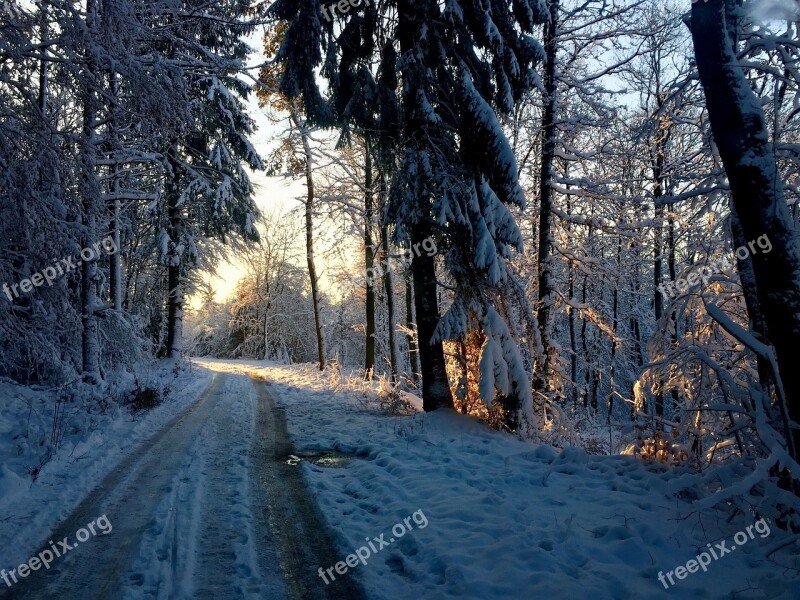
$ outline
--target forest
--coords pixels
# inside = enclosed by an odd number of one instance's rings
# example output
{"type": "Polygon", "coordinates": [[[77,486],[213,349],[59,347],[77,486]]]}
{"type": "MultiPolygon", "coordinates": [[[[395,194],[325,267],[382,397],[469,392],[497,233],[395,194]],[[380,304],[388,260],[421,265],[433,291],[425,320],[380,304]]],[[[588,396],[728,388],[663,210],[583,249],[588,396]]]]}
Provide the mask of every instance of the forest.
{"type": "Polygon", "coordinates": [[[220,0],[1,0],[0,28],[0,381],[54,392],[58,398],[88,398],[89,414],[142,395],[142,382],[119,379],[154,361],[176,361],[176,372],[189,357],[315,365],[323,376],[377,389],[393,412],[409,409],[407,397],[418,396],[426,414],[446,408],[527,441],[599,455],[627,455],[685,473],[736,512],[767,516],[784,531],[800,534],[800,368],[800,4],[792,0],[220,0]],[[232,263],[242,276],[226,281],[232,263]]]}

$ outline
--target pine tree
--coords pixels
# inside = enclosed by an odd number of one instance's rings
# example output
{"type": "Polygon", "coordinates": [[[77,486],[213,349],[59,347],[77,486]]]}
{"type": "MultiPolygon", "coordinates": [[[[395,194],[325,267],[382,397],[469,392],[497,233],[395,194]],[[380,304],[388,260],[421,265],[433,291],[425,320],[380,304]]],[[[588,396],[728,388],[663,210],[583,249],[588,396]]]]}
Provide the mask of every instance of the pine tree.
{"type": "Polygon", "coordinates": [[[186,80],[181,82],[192,110],[182,128],[168,139],[163,149],[165,186],[163,196],[165,217],[160,234],[161,259],[167,268],[167,319],[163,355],[171,357],[178,353],[188,270],[199,264],[197,238],[201,236],[225,241],[232,232],[252,241],[258,237],[253,224],[258,211],[253,200],[253,189],[245,168],[263,169],[262,161],[248,139],[255,129],[243,103],[251,91],[251,87],[236,76],[244,66],[249,49],[241,37],[252,30],[252,25],[240,19],[249,8],[249,2],[230,0],[204,7],[202,12],[194,10],[196,2],[185,1],[185,11],[174,12],[175,29],[167,43],[167,52],[175,60],[185,63],[186,80]]]}
{"type": "Polygon", "coordinates": [[[489,402],[499,393],[510,399],[509,410],[515,420],[519,408],[529,416],[532,410],[530,383],[513,333],[494,307],[508,282],[506,262],[521,245],[521,236],[508,205],[525,205],[514,158],[497,116],[508,112],[538,80],[533,68],[543,55],[542,47],[532,36],[536,27],[547,19],[547,8],[539,1],[464,0],[445,3],[403,0],[368,6],[331,21],[324,20],[320,4],[311,0],[279,0],[269,9],[272,16],[290,23],[277,60],[287,63],[280,88],[290,98],[301,95],[310,119],[322,125],[337,124],[346,136],[351,129],[371,133],[379,154],[398,162],[390,185],[388,218],[395,222],[397,238],[417,249],[427,239],[435,240],[455,289],[448,312],[440,319],[436,260],[424,253],[414,258],[412,268],[425,410],[453,406],[441,341],[465,337],[471,320],[488,335],[483,352],[483,393],[489,402]],[[330,87],[330,99],[323,98],[314,76],[319,65],[330,87]]]}

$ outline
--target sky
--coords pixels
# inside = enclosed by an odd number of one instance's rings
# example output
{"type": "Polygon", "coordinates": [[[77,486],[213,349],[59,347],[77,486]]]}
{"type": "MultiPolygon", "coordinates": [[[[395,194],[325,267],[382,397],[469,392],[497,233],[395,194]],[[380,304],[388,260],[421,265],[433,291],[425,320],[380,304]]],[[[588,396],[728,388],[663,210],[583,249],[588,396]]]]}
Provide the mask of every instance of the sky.
{"type": "MultiPolygon", "coordinates": [[[[290,180],[274,177],[268,177],[261,173],[250,173],[256,190],[255,201],[260,211],[270,213],[286,214],[299,204],[297,197],[305,193],[305,184],[300,180],[290,180]]],[[[246,274],[246,269],[237,258],[234,250],[229,248],[227,260],[223,261],[217,270],[216,275],[208,275],[204,278],[215,288],[215,300],[220,303],[231,297],[235,290],[237,282],[246,274]]],[[[198,296],[191,297],[190,303],[194,308],[198,308],[200,300],[198,296]]]]}

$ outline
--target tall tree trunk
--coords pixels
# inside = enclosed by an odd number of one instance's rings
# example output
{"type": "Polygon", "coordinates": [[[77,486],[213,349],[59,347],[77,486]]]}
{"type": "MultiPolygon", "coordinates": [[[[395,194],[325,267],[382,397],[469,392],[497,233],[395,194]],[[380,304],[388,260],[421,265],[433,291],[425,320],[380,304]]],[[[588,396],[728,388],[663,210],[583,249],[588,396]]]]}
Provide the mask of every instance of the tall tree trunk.
{"type": "MultiPolygon", "coordinates": [[[[576,331],[575,309],[569,306],[569,326],[570,346],[571,354],[570,358],[571,362],[571,382],[573,409],[577,408],[578,400],[578,387],[577,383],[578,375],[578,355],[576,331]]],[[[568,291],[570,300],[574,300],[574,296],[575,288],[574,284],[575,274],[575,269],[572,261],[569,262],[568,283],[568,291]]]]}
{"type": "MultiPolygon", "coordinates": [[[[121,210],[121,200],[119,196],[121,185],[119,174],[119,165],[115,163],[111,169],[111,189],[113,196],[108,207],[110,214],[110,227],[111,235],[117,250],[109,255],[109,277],[110,299],[116,311],[122,311],[122,286],[120,216],[121,210]]],[[[119,91],[119,80],[116,74],[112,69],[110,76],[112,98],[117,98],[119,91]]],[[[110,136],[114,142],[114,151],[116,150],[119,141],[117,121],[113,117],[110,136]]]]}
{"type": "MultiPolygon", "coordinates": [[[[419,354],[421,366],[423,397],[423,407],[426,412],[445,407],[450,409],[454,406],[446,370],[443,346],[442,341],[434,341],[436,329],[439,321],[439,310],[437,294],[438,288],[434,258],[425,253],[413,257],[412,267],[419,345],[419,354]]],[[[411,234],[412,247],[421,247],[424,241],[431,236],[430,228],[419,226],[411,234]]]]}
{"type": "MultiPolygon", "coordinates": [[[[584,409],[589,406],[589,393],[591,382],[591,373],[593,368],[591,362],[591,357],[588,340],[588,320],[584,314],[581,324],[581,342],[585,364],[584,375],[584,388],[582,391],[584,409]]],[[[586,304],[587,294],[588,276],[584,275],[582,283],[582,303],[586,304]]]]}
{"type": "MultiPolygon", "coordinates": [[[[645,361],[645,357],[642,351],[642,342],[641,329],[638,311],[634,310],[633,306],[637,304],[641,294],[642,287],[638,271],[633,278],[632,289],[633,287],[633,296],[636,300],[631,308],[629,316],[629,324],[635,356],[637,366],[640,373],[645,361]]],[[[631,244],[631,249],[633,253],[633,264],[637,265],[642,264],[642,243],[640,239],[636,239],[631,244]]],[[[634,218],[637,223],[642,220],[642,214],[638,205],[634,210],[634,218]]],[[[633,406],[630,404],[631,416],[633,416],[633,406]]],[[[628,190],[632,193],[636,193],[635,190],[628,190]]],[[[632,389],[631,391],[631,397],[633,397],[632,389]]]]}
{"type": "MultiPolygon", "coordinates": [[[[432,0],[398,0],[398,35],[401,55],[403,86],[403,104],[406,108],[403,125],[403,142],[407,151],[419,153],[427,152],[430,142],[426,137],[428,109],[422,104],[428,75],[426,66],[418,59],[420,42],[426,37],[426,21],[440,10],[432,0]]],[[[426,412],[442,408],[453,408],[454,405],[447,375],[442,341],[434,337],[440,317],[437,294],[438,290],[434,257],[424,253],[414,257],[411,265],[417,321],[422,379],[423,407],[426,412]]],[[[432,239],[432,226],[431,219],[432,199],[425,188],[418,188],[409,212],[416,215],[416,222],[407,224],[412,248],[422,247],[425,240],[432,239]]]]}
{"type": "MultiPolygon", "coordinates": [[[[578,400],[578,356],[576,332],[576,324],[575,309],[568,305],[568,323],[570,342],[570,382],[573,410],[577,410],[578,400]]],[[[568,297],[571,302],[575,300],[575,265],[573,260],[569,260],[567,268],[568,270],[568,297]]],[[[572,206],[569,196],[566,197],[566,206],[567,214],[572,216],[572,206]]],[[[563,163],[564,177],[568,177],[569,162],[565,159],[563,163]]],[[[568,234],[572,235],[572,226],[568,223],[566,226],[568,234]]]]}
{"type": "Polygon", "coordinates": [[[373,164],[370,144],[366,141],[365,148],[365,194],[364,205],[365,209],[364,216],[364,249],[366,293],[365,363],[364,361],[365,377],[374,374],[375,358],[375,335],[376,331],[375,316],[376,304],[374,263],[375,251],[373,236],[374,201],[373,192],[374,179],[373,174],[373,164]]]}
{"type": "MultiPolygon", "coordinates": [[[[670,213],[668,219],[668,240],[667,238],[669,252],[668,257],[668,267],[671,281],[675,281],[677,277],[676,240],[676,231],[674,214],[670,213]]],[[[677,312],[673,310],[670,317],[673,329],[672,334],[672,347],[677,347],[679,338],[677,312]]],[[[680,398],[677,388],[673,387],[671,391],[672,405],[673,409],[679,405],[680,398]]]]}
{"type": "MultiPolygon", "coordinates": [[[[663,232],[665,207],[662,201],[665,191],[665,168],[667,147],[671,134],[669,118],[660,115],[664,100],[664,93],[661,88],[661,73],[655,73],[656,78],[654,94],[656,101],[656,110],[658,125],[655,131],[653,142],[655,149],[655,155],[651,159],[655,219],[654,260],[653,280],[654,286],[654,306],[655,320],[659,321],[662,317],[664,312],[664,298],[658,289],[663,283],[663,253],[664,247],[663,232]]],[[[654,409],[656,420],[656,430],[663,431],[664,405],[664,394],[661,381],[656,395],[654,409]]]]}
{"type": "Polygon", "coordinates": [[[326,365],[325,346],[320,311],[320,297],[318,279],[315,265],[313,239],[313,208],[315,197],[315,190],[313,176],[313,156],[309,140],[309,133],[306,127],[306,123],[301,119],[297,105],[292,106],[292,119],[300,134],[304,153],[305,170],[307,190],[305,205],[306,250],[308,270],[310,279],[317,345],[319,370],[324,370],[326,365]]]}
{"type": "MultiPolygon", "coordinates": [[[[611,426],[614,403],[615,385],[615,374],[616,356],[618,348],[618,343],[617,339],[619,326],[619,280],[617,279],[613,282],[614,287],[612,295],[612,327],[613,337],[611,347],[609,374],[609,389],[607,399],[607,423],[611,426]]],[[[616,265],[617,273],[622,273],[622,237],[618,235],[618,240],[616,258],[616,265]]]]}
{"type": "Polygon", "coordinates": [[[407,340],[409,359],[409,363],[411,371],[411,377],[418,386],[418,379],[420,371],[418,346],[416,341],[416,337],[414,333],[416,330],[415,318],[413,310],[414,303],[412,278],[410,274],[406,277],[406,289],[405,293],[406,305],[406,318],[407,340]]]}
{"type": "Polygon", "coordinates": [[[658,199],[658,186],[657,189],[655,203],[654,244],[653,282],[654,306],[654,314],[656,322],[660,320],[664,311],[664,299],[658,288],[662,285],[663,273],[663,252],[664,248],[663,241],[664,206],[658,199]]]}
{"type": "MultiPolygon", "coordinates": [[[[654,254],[653,282],[654,288],[654,312],[655,320],[659,321],[662,317],[664,312],[664,299],[659,289],[663,284],[663,253],[664,247],[663,240],[664,206],[661,200],[663,193],[663,180],[661,174],[661,153],[654,163],[654,201],[655,205],[654,254]]],[[[655,397],[654,411],[657,431],[663,430],[664,404],[664,395],[662,382],[660,382],[655,397]]]]}
{"type": "MultiPolygon", "coordinates": [[[[387,311],[387,322],[391,379],[395,383],[397,379],[398,367],[398,357],[396,335],[396,324],[394,290],[393,274],[387,263],[387,267],[384,273],[384,286],[386,295],[387,311]]],[[[384,238],[388,244],[387,232],[384,226],[383,230],[384,238]]]]}
{"type": "MultiPolygon", "coordinates": [[[[765,344],[769,344],[769,336],[766,321],[760,304],[754,271],[751,256],[741,260],[737,254],[736,258],[738,271],[741,283],[743,295],[749,318],[750,326],[756,337],[765,344]]],[[[730,224],[732,240],[735,248],[746,246],[748,240],[744,234],[741,223],[734,207],[731,207],[730,224]]],[[[760,383],[766,392],[770,393],[772,376],[771,368],[768,359],[759,355],[756,357],[760,383]]]]}
{"type": "Polygon", "coordinates": [[[398,356],[396,336],[396,315],[393,274],[390,262],[391,258],[390,253],[391,248],[385,211],[388,207],[388,186],[385,174],[381,172],[380,179],[380,189],[381,205],[384,211],[381,229],[381,245],[383,249],[382,255],[384,259],[383,266],[383,279],[386,298],[387,309],[389,353],[391,374],[392,382],[397,382],[398,364],[398,356]]]}
{"type": "MultiPolygon", "coordinates": [[[[785,199],[782,184],[774,156],[774,147],[769,141],[763,110],[744,75],[744,70],[736,55],[735,15],[739,3],[734,0],[709,0],[692,4],[691,28],[698,70],[705,93],[711,128],[730,183],[732,204],[738,217],[745,240],[754,241],[766,234],[772,245],[771,253],[753,253],[752,260],[754,278],[770,339],[774,346],[787,400],[789,419],[800,424],[800,371],[796,365],[796,345],[800,337],[800,249],[785,199]]],[[[793,429],[793,439],[787,441],[791,454],[800,446],[800,429],[793,429]]]]}
{"type": "MultiPolygon", "coordinates": [[[[98,199],[101,195],[96,168],[96,141],[95,122],[98,116],[99,104],[93,85],[93,79],[87,75],[83,92],[83,119],[81,153],[82,179],[81,183],[82,215],[84,231],[81,237],[82,252],[81,263],[82,365],[83,379],[90,383],[97,383],[100,379],[96,310],[97,296],[97,257],[93,256],[87,261],[83,256],[83,249],[91,249],[97,238],[98,199]]],[[[98,20],[96,0],[87,0],[86,7],[87,12],[86,21],[87,29],[91,32],[95,32],[98,20]]],[[[88,75],[97,74],[97,67],[90,55],[86,67],[88,75]]]]}
{"type": "Polygon", "coordinates": [[[544,85],[545,91],[544,111],[542,118],[542,153],[540,179],[540,199],[538,257],[538,272],[539,304],[537,316],[544,352],[543,361],[538,370],[535,383],[536,389],[544,390],[549,388],[548,381],[553,376],[552,371],[554,346],[550,338],[552,295],[553,291],[551,257],[552,243],[551,235],[555,169],[556,135],[557,80],[556,73],[558,42],[558,22],[559,0],[548,0],[550,15],[550,21],[545,27],[544,39],[546,58],[544,85]]]}
{"type": "Polygon", "coordinates": [[[168,152],[168,159],[171,171],[168,175],[167,194],[167,232],[170,242],[169,253],[167,257],[167,337],[165,347],[165,354],[169,359],[180,355],[181,350],[180,345],[182,330],[184,295],[182,275],[182,256],[180,250],[182,230],[182,212],[179,202],[181,194],[180,185],[180,168],[177,156],[177,143],[173,143],[168,152]]]}

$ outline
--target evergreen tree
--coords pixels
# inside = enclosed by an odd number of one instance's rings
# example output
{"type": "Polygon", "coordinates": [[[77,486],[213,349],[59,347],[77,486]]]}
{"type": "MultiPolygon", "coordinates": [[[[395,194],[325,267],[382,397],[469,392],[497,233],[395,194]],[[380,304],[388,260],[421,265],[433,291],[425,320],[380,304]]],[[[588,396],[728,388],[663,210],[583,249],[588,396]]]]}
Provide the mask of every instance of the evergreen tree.
{"type": "Polygon", "coordinates": [[[322,125],[338,125],[346,135],[352,128],[368,133],[385,162],[397,161],[390,188],[388,217],[396,226],[396,236],[412,248],[419,248],[426,238],[435,240],[454,286],[449,311],[440,319],[436,260],[424,253],[415,256],[412,266],[425,410],[453,406],[441,341],[465,337],[470,325],[478,325],[487,336],[482,353],[482,393],[489,402],[498,392],[508,400],[509,419],[516,422],[519,410],[529,416],[533,410],[529,379],[513,332],[496,308],[509,280],[506,262],[521,245],[521,236],[508,205],[523,206],[525,201],[511,149],[497,115],[511,112],[524,93],[539,82],[533,66],[543,57],[542,47],[532,36],[537,26],[547,19],[547,8],[540,0],[490,1],[465,0],[448,2],[398,0],[369,6],[326,20],[320,3],[313,0],[279,0],[269,8],[271,16],[289,23],[285,40],[276,58],[286,64],[280,89],[290,98],[301,95],[309,118],[322,125]],[[330,98],[323,97],[314,72],[319,66],[330,87],[330,98]]]}
{"type": "Polygon", "coordinates": [[[245,168],[262,169],[262,161],[247,137],[254,132],[254,125],[243,104],[252,88],[237,76],[244,66],[250,50],[242,38],[254,28],[240,18],[249,9],[249,2],[230,0],[195,10],[200,4],[192,0],[181,3],[174,14],[175,28],[167,35],[166,50],[172,60],[183,65],[182,86],[191,111],[187,122],[164,140],[164,192],[162,196],[160,238],[161,261],[167,266],[167,318],[163,354],[170,357],[176,354],[181,336],[182,315],[188,269],[199,264],[197,241],[199,236],[225,241],[230,233],[235,232],[247,239],[258,239],[253,225],[257,210],[253,201],[253,189],[245,168]]]}

